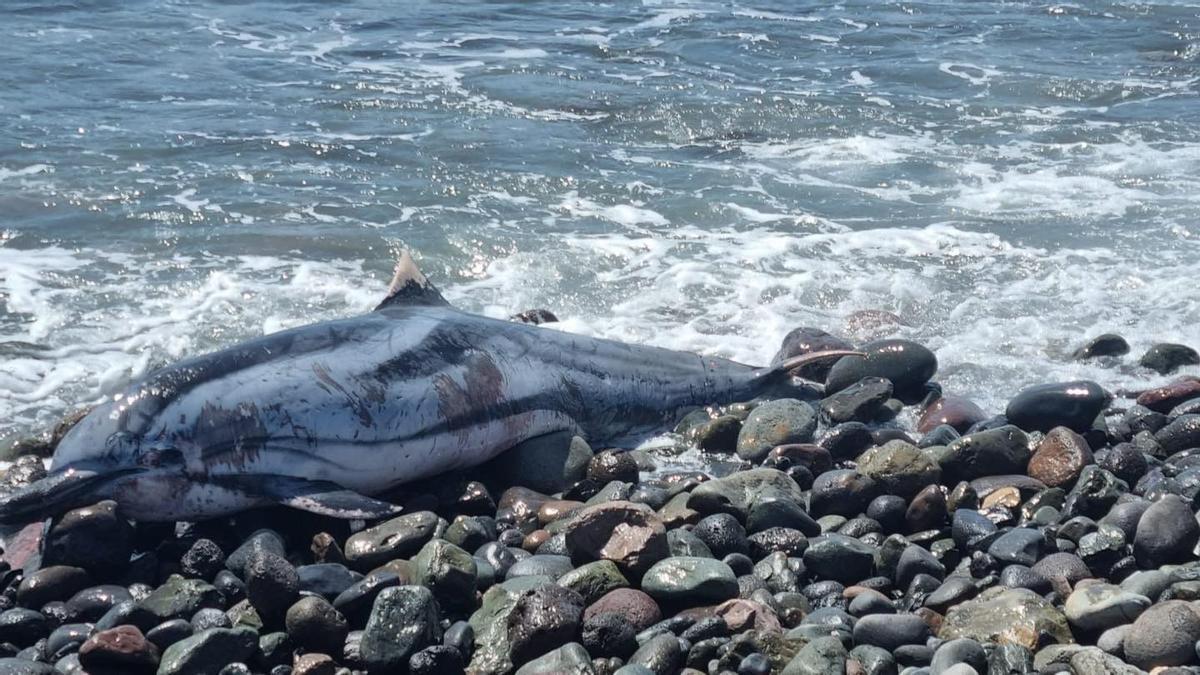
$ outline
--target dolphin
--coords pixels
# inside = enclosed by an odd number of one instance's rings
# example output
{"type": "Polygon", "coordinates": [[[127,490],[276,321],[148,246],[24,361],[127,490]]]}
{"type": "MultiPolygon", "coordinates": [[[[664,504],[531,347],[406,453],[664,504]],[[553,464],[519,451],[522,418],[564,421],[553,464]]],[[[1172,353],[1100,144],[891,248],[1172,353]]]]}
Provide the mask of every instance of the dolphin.
{"type": "Polygon", "coordinates": [[[817,395],[819,386],[793,376],[804,365],[856,353],[845,349],[805,355],[762,369],[724,359],[577,335],[526,323],[488,318],[452,308],[405,252],[400,258],[387,297],[369,314],[281,331],[161,368],[89,412],[57,445],[47,477],[0,497],[0,524],[28,523],[103,499],[114,499],[125,516],[138,521],[192,521],[228,515],[251,507],[278,504],[345,519],[376,519],[396,513],[400,508],[375,497],[401,484],[482,463],[531,438],[568,430],[601,447],[623,447],[659,432],[696,408],[778,395],[817,395]]]}

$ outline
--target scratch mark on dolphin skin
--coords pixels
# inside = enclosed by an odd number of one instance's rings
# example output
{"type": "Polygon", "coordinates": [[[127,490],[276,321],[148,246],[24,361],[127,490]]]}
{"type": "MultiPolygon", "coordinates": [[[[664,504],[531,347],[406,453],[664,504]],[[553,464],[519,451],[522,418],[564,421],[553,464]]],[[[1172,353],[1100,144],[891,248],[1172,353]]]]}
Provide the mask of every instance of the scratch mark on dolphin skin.
{"type": "Polygon", "coordinates": [[[227,409],[206,401],[200,412],[195,426],[197,438],[211,439],[199,456],[207,470],[217,464],[226,463],[240,470],[257,461],[265,440],[271,435],[261,421],[257,407],[252,403],[244,402],[231,409],[227,409]]]}
{"type": "Polygon", "coordinates": [[[331,376],[327,368],[319,363],[313,363],[312,369],[320,381],[343,395],[363,426],[369,426],[374,424],[369,405],[360,398],[347,390],[331,376]]]}
{"type": "Polygon", "coordinates": [[[474,351],[468,356],[463,365],[463,382],[460,386],[450,374],[442,373],[434,378],[434,387],[437,394],[439,415],[444,420],[467,420],[468,422],[451,431],[463,446],[469,441],[472,426],[502,417],[506,425],[512,417],[506,415],[504,392],[505,378],[491,357],[486,352],[474,351]]]}

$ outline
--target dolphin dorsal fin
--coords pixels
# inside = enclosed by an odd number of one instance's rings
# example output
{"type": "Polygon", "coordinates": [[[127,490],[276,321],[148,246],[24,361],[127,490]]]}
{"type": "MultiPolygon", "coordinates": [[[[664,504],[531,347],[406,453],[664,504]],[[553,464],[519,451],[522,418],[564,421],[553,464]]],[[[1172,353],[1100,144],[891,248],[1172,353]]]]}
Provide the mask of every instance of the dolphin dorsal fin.
{"type": "Polygon", "coordinates": [[[429,281],[417,266],[409,252],[405,250],[400,253],[387,295],[375,309],[376,311],[388,307],[406,305],[418,305],[441,306],[449,304],[441,294],[429,281]]]}

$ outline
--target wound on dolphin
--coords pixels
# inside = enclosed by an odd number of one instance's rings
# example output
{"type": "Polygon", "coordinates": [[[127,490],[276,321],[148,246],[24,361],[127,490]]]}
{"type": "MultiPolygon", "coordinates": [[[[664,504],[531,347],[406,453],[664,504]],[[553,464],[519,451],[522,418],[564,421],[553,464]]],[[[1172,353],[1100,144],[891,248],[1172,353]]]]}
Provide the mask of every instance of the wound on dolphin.
{"type": "Polygon", "coordinates": [[[694,409],[770,396],[815,397],[820,387],[795,376],[801,368],[857,353],[841,349],[805,354],[768,367],[754,367],[719,358],[583,336],[540,327],[534,322],[500,320],[464,312],[450,305],[405,252],[401,255],[387,297],[369,314],[290,329],[166,366],[131,385],[114,400],[96,407],[63,437],[55,451],[48,476],[0,498],[0,523],[21,524],[102,499],[114,499],[127,517],[142,521],[202,520],[273,503],[346,519],[373,519],[397,513],[399,507],[375,497],[405,483],[481,464],[530,439],[567,432],[604,447],[628,447],[666,428],[694,409]]]}

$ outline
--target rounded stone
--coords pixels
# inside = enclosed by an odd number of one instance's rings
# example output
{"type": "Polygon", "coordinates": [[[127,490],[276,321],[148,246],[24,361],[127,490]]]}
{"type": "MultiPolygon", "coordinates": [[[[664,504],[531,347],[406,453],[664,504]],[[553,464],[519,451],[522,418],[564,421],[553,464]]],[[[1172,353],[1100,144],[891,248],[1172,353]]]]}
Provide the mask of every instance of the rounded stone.
{"type": "Polygon", "coordinates": [[[713,514],[702,519],[693,527],[692,533],[706,545],[715,557],[723,557],[732,553],[748,553],[749,547],[745,529],[735,517],[729,514],[713,514]]]}
{"type": "Polygon", "coordinates": [[[1070,382],[1037,385],[1024,389],[1008,403],[1005,415],[1011,423],[1024,430],[1046,432],[1057,426],[1063,426],[1080,433],[1088,430],[1096,418],[1111,401],[1111,396],[1097,383],[1090,381],[1074,381],[1070,382]]]}
{"type": "Polygon", "coordinates": [[[912,614],[871,614],[858,619],[853,628],[853,637],[856,644],[866,644],[893,651],[904,645],[924,644],[931,635],[928,624],[920,617],[912,614]]]}
{"type": "Polygon", "coordinates": [[[1191,664],[1196,660],[1195,644],[1200,638],[1200,617],[1190,603],[1178,600],[1168,600],[1146,609],[1133,623],[1125,637],[1123,644],[1126,659],[1130,664],[1147,671],[1159,667],[1191,664]]]}
{"type": "Polygon", "coordinates": [[[321,596],[305,596],[295,603],[286,611],[285,624],[288,635],[300,646],[312,651],[334,654],[341,653],[349,628],[346,618],[321,596]]]}
{"type": "Polygon", "coordinates": [[[913,341],[900,339],[887,339],[868,343],[859,349],[865,356],[847,356],[838,360],[831,369],[826,380],[826,393],[835,393],[853,385],[866,377],[877,377],[889,380],[893,384],[896,395],[901,396],[918,393],[937,371],[937,358],[929,349],[913,341]]]}
{"type": "Polygon", "coordinates": [[[646,593],[641,590],[626,588],[612,590],[587,607],[584,612],[583,618],[586,622],[590,616],[601,613],[614,613],[622,615],[639,631],[648,628],[662,619],[662,613],[656,601],[646,593]]]}
{"type": "Polygon", "coordinates": [[[1173,343],[1159,343],[1152,346],[1139,360],[1139,365],[1162,374],[1171,374],[1181,367],[1188,366],[1200,365],[1200,354],[1194,349],[1185,345],[1173,343]]]}
{"type": "Polygon", "coordinates": [[[817,427],[817,414],[811,405],[795,399],[786,398],[769,401],[756,407],[745,420],[739,433],[736,450],[739,457],[754,462],[762,461],[774,447],[785,444],[810,442],[817,427]]]}
{"type": "Polygon", "coordinates": [[[1134,553],[1139,564],[1145,568],[1154,568],[1165,564],[1186,562],[1194,559],[1193,552],[1200,538],[1200,527],[1190,506],[1181,498],[1175,495],[1166,495],[1148,508],[1139,520],[1133,543],[1134,553]]]}
{"type": "Polygon", "coordinates": [[[1084,360],[1101,357],[1109,357],[1122,356],[1130,352],[1130,347],[1127,341],[1120,335],[1111,333],[1106,333],[1093,338],[1076,350],[1072,356],[1075,360],[1084,360]]]}
{"type": "Polygon", "coordinates": [[[1029,476],[1043,482],[1049,487],[1068,487],[1073,484],[1085,467],[1093,462],[1092,452],[1087,442],[1082,437],[1066,427],[1056,427],[1049,431],[1036,447],[1029,461],[1027,472],[1029,476]]]}
{"type": "Polygon", "coordinates": [[[738,585],[736,576],[727,564],[715,559],[692,557],[672,557],[655,564],[646,574],[642,581],[642,589],[659,602],[676,606],[696,606],[720,602],[738,596],[738,585]]]}

